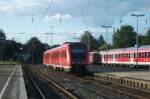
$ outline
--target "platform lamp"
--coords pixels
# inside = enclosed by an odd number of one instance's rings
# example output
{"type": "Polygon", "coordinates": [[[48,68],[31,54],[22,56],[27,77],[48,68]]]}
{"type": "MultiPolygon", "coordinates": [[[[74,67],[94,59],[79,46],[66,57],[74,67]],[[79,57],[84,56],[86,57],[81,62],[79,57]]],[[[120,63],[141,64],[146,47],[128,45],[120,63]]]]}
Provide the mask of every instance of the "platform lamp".
{"type": "Polygon", "coordinates": [[[137,18],[137,27],[136,40],[136,65],[138,65],[138,48],[139,46],[138,41],[139,43],[138,36],[138,18],[146,15],[144,14],[132,14],[130,15],[137,18]]]}
{"type": "Polygon", "coordinates": [[[102,26],[102,28],[105,28],[106,36],[106,44],[105,48],[106,52],[106,67],[107,65],[107,57],[108,59],[107,54],[107,48],[108,50],[107,45],[107,38],[108,28],[111,28],[113,26],[102,26]]]}

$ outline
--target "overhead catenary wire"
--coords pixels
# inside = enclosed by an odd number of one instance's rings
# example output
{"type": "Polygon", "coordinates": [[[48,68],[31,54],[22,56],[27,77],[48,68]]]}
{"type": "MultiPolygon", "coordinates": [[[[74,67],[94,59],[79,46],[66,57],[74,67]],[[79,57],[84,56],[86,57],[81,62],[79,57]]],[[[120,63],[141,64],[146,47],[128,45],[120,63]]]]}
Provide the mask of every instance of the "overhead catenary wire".
{"type": "Polygon", "coordinates": [[[36,25],[33,31],[33,32],[37,30],[38,27],[42,21],[45,17],[47,13],[47,12],[49,9],[53,2],[53,0],[49,0],[49,1],[48,5],[40,19],[36,25]]]}

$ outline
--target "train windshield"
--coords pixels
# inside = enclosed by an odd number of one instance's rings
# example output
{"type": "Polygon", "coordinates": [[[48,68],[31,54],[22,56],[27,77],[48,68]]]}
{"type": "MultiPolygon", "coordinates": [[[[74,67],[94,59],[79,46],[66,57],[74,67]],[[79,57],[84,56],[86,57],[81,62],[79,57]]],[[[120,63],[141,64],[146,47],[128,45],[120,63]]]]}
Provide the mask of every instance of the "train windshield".
{"type": "Polygon", "coordinates": [[[86,58],[87,49],[85,45],[80,43],[78,44],[72,44],[70,45],[71,49],[71,55],[73,60],[82,60],[86,58]]]}
{"type": "Polygon", "coordinates": [[[72,49],[72,53],[86,53],[86,49],[72,49]]]}

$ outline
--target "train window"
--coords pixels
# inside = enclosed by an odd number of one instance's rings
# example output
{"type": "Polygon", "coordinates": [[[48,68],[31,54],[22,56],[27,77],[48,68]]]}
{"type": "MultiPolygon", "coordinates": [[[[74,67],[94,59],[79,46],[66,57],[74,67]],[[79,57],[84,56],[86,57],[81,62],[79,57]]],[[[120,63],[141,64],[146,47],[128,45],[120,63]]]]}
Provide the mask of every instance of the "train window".
{"type": "Polygon", "coordinates": [[[134,58],[138,57],[137,56],[137,53],[134,53],[134,58]]]}
{"type": "Polygon", "coordinates": [[[150,58],[150,52],[148,52],[148,58],[150,58]]]}
{"type": "Polygon", "coordinates": [[[86,51],[86,49],[72,49],[72,53],[85,53],[86,51]]]}
{"type": "Polygon", "coordinates": [[[143,51],[142,53],[142,58],[146,57],[145,56],[145,53],[143,51]]]}
{"type": "Polygon", "coordinates": [[[147,52],[145,52],[145,58],[147,58],[147,52]]]}
{"type": "Polygon", "coordinates": [[[110,59],[111,57],[111,55],[107,55],[109,56],[110,59]]]}
{"type": "Polygon", "coordinates": [[[138,58],[141,58],[141,54],[143,53],[138,53],[138,58]]]}

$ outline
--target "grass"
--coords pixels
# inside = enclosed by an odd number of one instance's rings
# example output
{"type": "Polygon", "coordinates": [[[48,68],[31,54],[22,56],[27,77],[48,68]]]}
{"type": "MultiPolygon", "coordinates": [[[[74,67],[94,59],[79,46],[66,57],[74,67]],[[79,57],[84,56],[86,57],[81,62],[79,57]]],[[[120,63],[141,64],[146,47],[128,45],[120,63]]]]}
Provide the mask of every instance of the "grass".
{"type": "Polygon", "coordinates": [[[0,61],[0,65],[4,65],[15,64],[13,65],[18,64],[18,62],[12,61],[2,61],[1,63],[0,61]]]}

